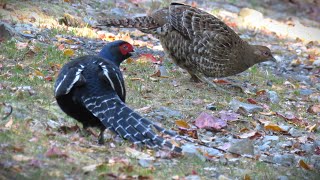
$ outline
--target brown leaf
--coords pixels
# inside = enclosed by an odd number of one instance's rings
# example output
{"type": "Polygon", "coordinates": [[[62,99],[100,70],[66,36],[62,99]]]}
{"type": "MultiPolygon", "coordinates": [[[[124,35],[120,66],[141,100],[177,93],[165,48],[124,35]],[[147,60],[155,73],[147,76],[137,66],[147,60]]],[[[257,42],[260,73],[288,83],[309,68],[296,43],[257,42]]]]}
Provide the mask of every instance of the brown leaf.
{"type": "Polygon", "coordinates": [[[312,168],[306,163],[301,159],[300,159],[298,163],[300,167],[301,167],[307,170],[311,170],[312,168]]]}
{"type": "Polygon", "coordinates": [[[278,132],[282,132],[286,131],[284,130],[279,126],[276,124],[268,123],[270,124],[265,124],[264,128],[267,130],[269,130],[278,132]]]}
{"type": "Polygon", "coordinates": [[[250,131],[250,132],[239,135],[239,138],[244,139],[248,138],[251,139],[256,139],[262,136],[262,134],[258,132],[253,130],[254,131],[250,131]]]}
{"type": "Polygon", "coordinates": [[[304,120],[298,118],[292,114],[288,114],[284,115],[280,113],[277,112],[276,115],[277,115],[285,120],[290,123],[292,123],[299,126],[303,127],[308,126],[309,123],[304,120]]]}
{"type": "Polygon", "coordinates": [[[257,101],[251,98],[248,98],[247,101],[252,104],[258,104],[257,101]]]}
{"type": "Polygon", "coordinates": [[[244,178],[243,176],[243,180],[251,180],[251,178],[248,174],[245,174],[244,178]]]}
{"type": "Polygon", "coordinates": [[[54,146],[53,145],[50,149],[49,148],[45,154],[45,156],[51,158],[64,157],[68,157],[68,155],[60,150],[58,147],[54,146]]]}
{"type": "Polygon", "coordinates": [[[6,128],[11,128],[13,124],[13,118],[11,117],[10,119],[5,125],[6,128]]]}
{"type": "Polygon", "coordinates": [[[58,129],[58,131],[63,133],[66,134],[73,132],[79,131],[80,129],[78,125],[73,125],[75,126],[60,126],[58,129]]]}
{"type": "Polygon", "coordinates": [[[182,120],[176,120],[175,123],[178,127],[183,128],[189,129],[190,127],[190,126],[186,121],[182,120]]]}
{"type": "Polygon", "coordinates": [[[227,125],[226,121],[224,121],[205,112],[202,112],[195,120],[195,124],[198,128],[203,129],[216,130],[220,130],[227,125]]]}
{"type": "Polygon", "coordinates": [[[219,84],[232,84],[230,82],[222,79],[216,79],[212,82],[219,84]]]}
{"type": "Polygon", "coordinates": [[[19,155],[13,155],[12,158],[16,161],[29,161],[33,159],[33,157],[26,156],[21,154],[17,154],[19,155]]]}
{"type": "Polygon", "coordinates": [[[320,104],[314,104],[316,105],[312,105],[308,108],[307,112],[315,114],[318,113],[320,113],[320,104]]]}
{"type": "Polygon", "coordinates": [[[63,53],[64,55],[70,57],[74,55],[74,50],[70,49],[65,49],[63,53]]]}

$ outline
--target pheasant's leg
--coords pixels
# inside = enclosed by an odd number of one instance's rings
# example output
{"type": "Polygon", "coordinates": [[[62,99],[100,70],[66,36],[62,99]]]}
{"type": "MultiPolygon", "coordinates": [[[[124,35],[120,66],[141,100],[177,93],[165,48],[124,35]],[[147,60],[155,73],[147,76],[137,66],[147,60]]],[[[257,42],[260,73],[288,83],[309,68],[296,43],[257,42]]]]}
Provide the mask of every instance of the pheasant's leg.
{"type": "Polygon", "coordinates": [[[104,133],[105,129],[101,129],[100,132],[99,136],[98,137],[98,144],[103,145],[104,143],[104,133]]]}
{"type": "Polygon", "coordinates": [[[198,82],[196,83],[201,82],[202,82],[201,79],[199,79],[196,75],[192,74],[190,74],[191,76],[190,81],[194,82],[198,82]]]}
{"type": "Polygon", "coordinates": [[[82,131],[81,129],[80,132],[81,136],[86,137],[87,137],[91,134],[90,133],[88,129],[88,126],[84,124],[83,125],[82,131]]]}
{"type": "Polygon", "coordinates": [[[227,91],[224,89],[218,86],[213,82],[212,82],[202,75],[199,75],[198,73],[197,77],[202,81],[207,83],[211,86],[213,87],[218,91],[230,94],[232,94],[232,92],[228,91],[227,91]]]}

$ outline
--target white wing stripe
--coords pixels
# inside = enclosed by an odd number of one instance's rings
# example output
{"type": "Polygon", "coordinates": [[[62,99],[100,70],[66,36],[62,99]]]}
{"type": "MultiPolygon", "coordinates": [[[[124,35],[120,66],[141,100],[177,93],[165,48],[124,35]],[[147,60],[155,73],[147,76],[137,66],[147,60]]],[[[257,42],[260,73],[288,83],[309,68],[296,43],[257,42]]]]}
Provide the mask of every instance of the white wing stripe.
{"type": "Polygon", "coordinates": [[[77,70],[75,79],[73,81],[67,89],[66,95],[68,93],[69,93],[74,84],[80,79],[80,75],[83,70],[83,68],[82,70],[81,68],[77,70]]]}
{"type": "Polygon", "coordinates": [[[121,92],[123,96],[124,94],[124,89],[122,84],[120,80],[120,76],[119,78],[118,74],[116,74],[118,80],[121,88],[121,92]]]}
{"type": "Polygon", "coordinates": [[[105,65],[102,65],[102,63],[98,64],[102,67],[104,75],[106,76],[110,84],[115,91],[115,89],[114,84],[109,75],[109,72],[105,65]]]}
{"type": "Polygon", "coordinates": [[[55,90],[55,94],[56,94],[59,88],[66,77],[66,75],[64,75],[63,78],[57,86],[55,90]]]}

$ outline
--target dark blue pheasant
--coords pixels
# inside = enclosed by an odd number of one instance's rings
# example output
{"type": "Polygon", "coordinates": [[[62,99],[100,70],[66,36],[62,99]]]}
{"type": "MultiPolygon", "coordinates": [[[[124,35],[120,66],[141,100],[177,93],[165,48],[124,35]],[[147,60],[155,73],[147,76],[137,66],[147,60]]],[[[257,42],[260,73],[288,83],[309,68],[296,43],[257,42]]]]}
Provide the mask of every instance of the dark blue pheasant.
{"type": "Polygon", "coordinates": [[[92,55],[83,56],[73,60],[64,65],[59,74],[55,84],[54,94],[58,104],[63,111],[67,114],[83,124],[83,128],[92,127],[97,127],[101,130],[99,137],[99,143],[103,144],[103,132],[107,129],[112,131],[135,144],[144,144],[152,148],[167,147],[176,152],[181,152],[180,148],[173,145],[154,132],[153,128],[162,133],[172,136],[176,136],[174,133],[163,128],[142,117],[125,105],[126,92],[122,74],[119,68],[120,63],[129,57],[133,51],[133,46],[127,42],[118,40],[107,44],[101,51],[98,56],[92,55]]]}

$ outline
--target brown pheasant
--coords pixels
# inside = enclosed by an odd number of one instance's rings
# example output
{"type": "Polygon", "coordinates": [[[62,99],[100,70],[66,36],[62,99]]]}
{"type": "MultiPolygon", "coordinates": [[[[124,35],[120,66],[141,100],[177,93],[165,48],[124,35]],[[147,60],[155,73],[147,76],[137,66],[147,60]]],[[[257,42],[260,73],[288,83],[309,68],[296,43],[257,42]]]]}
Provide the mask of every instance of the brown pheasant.
{"type": "Polygon", "coordinates": [[[180,67],[188,71],[193,80],[202,80],[212,85],[216,88],[218,87],[205,77],[225,77],[237,74],[246,70],[255,64],[270,60],[275,61],[268,47],[257,45],[251,45],[242,39],[229,27],[223,22],[214,16],[202,10],[186,5],[178,3],[171,3],[169,7],[155,11],[148,16],[138,17],[130,19],[109,19],[101,21],[100,24],[106,26],[110,26],[132,28],[136,28],[143,32],[153,34],[159,39],[164,50],[174,62],[180,67]]]}

